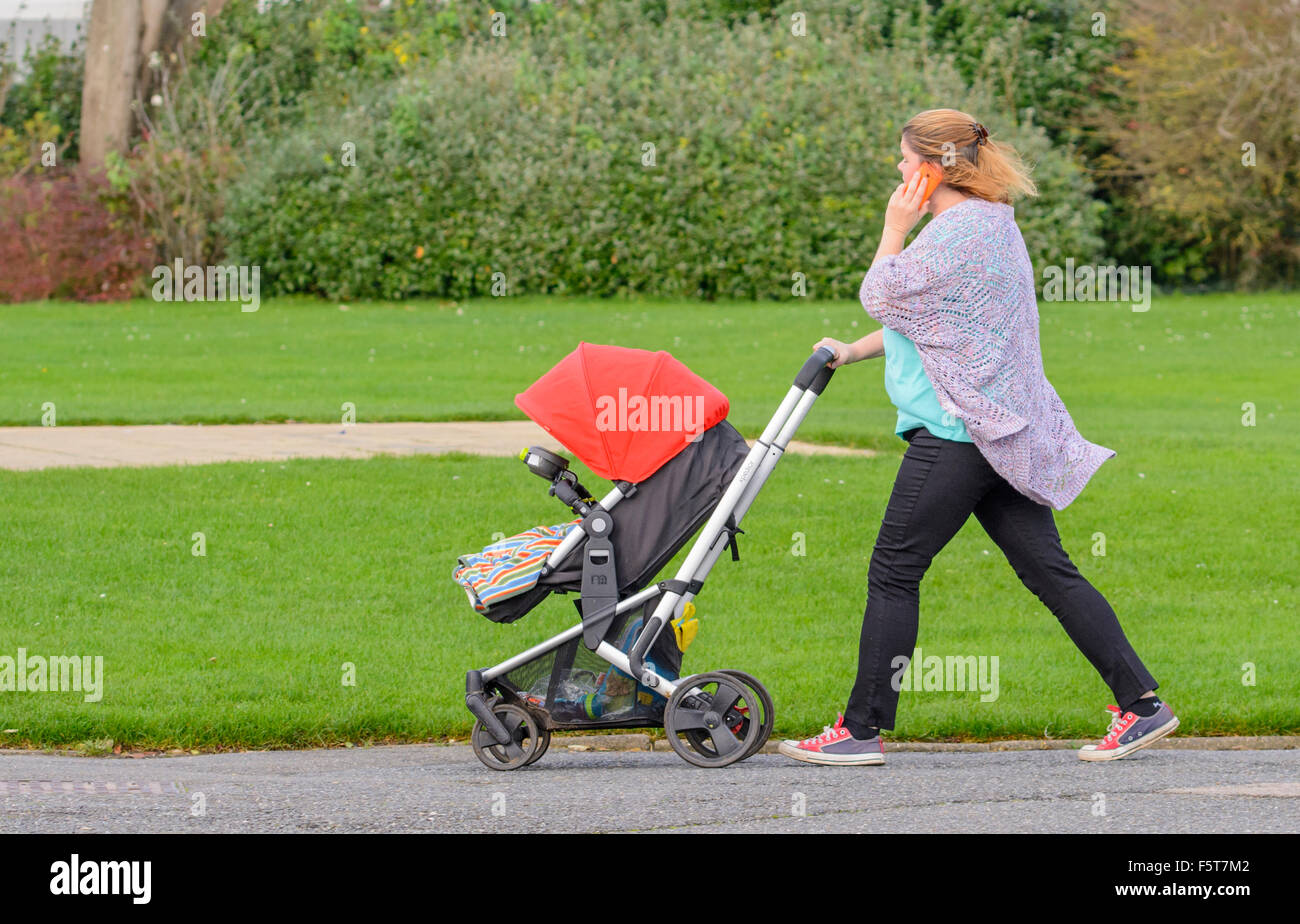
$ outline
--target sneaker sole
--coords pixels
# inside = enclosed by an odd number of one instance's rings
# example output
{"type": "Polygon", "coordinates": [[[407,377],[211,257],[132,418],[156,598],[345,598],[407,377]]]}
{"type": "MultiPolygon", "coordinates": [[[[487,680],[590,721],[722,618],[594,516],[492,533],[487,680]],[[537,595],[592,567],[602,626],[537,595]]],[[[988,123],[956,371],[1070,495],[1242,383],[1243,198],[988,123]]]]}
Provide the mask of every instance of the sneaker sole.
{"type": "Polygon", "coordinates": [[[1119,759],[1129,755],[1170,734],[1179,727],[1179,719],[1175,716],[1171,720],[1147,735],[1129,744],[1111,751],[1101,752],[1094,750],[1079,750],[1079,759],[1087,761],[1103,761],[1119,759]]]}
{"type": "Polygon", "coordinates": [[[780,754],[802,762],[824,765],[839,766],[861,766],[884,765],[884,754],[825,755],[810,752],[797,748],[793,742],[785,741],[780,744],[778,750],[780,754]]]}

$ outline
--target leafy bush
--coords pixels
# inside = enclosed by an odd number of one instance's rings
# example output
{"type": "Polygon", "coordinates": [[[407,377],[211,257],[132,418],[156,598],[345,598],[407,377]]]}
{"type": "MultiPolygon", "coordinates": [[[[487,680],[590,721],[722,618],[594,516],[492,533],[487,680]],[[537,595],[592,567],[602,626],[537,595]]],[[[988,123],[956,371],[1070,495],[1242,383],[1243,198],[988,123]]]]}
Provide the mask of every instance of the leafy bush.
{"type": "MultiPolygon", "coordinates": [[[[0,176],[5,178],[32,173],[40,173],[48,169],[44,164],[48,144],[54,146],[48,150],[55,155],[54,167],[58,165],[60,127],[50,122],[43,111],[38,111],[22,125],[20,133],[5,125],[0,125],[0,176]]],[[[64,150],[68,147],[65,141],[64,150]]]]}
{"type": "Polygon", "coordinates": [[[1007,113],[1028,113],[1057,142],[1084,141],[1081,114],[1097,106],[1106,87],[1101,79],[1115,56],[1114,22],[1105,35],[1094,35],[1094,16],[1111,13],[1111,0],[1080,6],[1073,0],[882,0],[867,5],[855,0],[783,0],[497,0],[489,6],[464,0],[397,0],[388,8],[369,8],[352,0],[286,0],[257,13],[258,0],[231,0],[209,26],[210,35],[200,44],[192,66],[210,70],[220,66],[234,49],[256,56],[261,74],[249,87],[246,100],[260,102],[259,122],[290,124],[303,107],[347,102],[359,85],[396,77],[455,53],[468,40],[491,40],[492,14],[502,14],[510,41],[560,26],[584,46],[609,47],[598,28],[605,5],[615,5],[632,21],[657,26],[670,17],[688,18],[711,30],[751,21],[788,32],[793,14],[804,16],[813,31],[824,32],[853,27],[862,52],[873,54],[894,47],[945,59],[970,86],[985,83],[1007,113]]]}
{"type": "Polygon", "coordinates": [[[1300,265],[1300,119],[1300,5],[1260,0],[1129,0],[1128,46],[1115,68],[1120,105],[1097,112],[1096,125],[1111,141],[1114,152],[1095,161],[1113,211],[1106,235],[1121,262],[1152,265],[1157,281],[1218,287],[1230,282],[1243,286],[1294,285],[1300,265]]]}
{"type": "Polygon", "coordinates": [[[359,85],[394,79],[429,61],[440,58],[467,38],[485,36],[491,26],[490,11],[505,14],[510,34],[551,20],[554,3],[529,0],[496,0],[490,5],[459,0],[396,0],[387,8],[371,8],[351,0],[290,0],[269,4],[259,13],[259,0],[230,0],[208,24],[208,37],[196,44],[190,66],[204,74],[198,81],[200,85],[233,58],[249,56],[258,62],[257,72],[240,94],[241,103],[258,103],[258,112],[248,123],[273,129],[289,126],[317,103],[332,105],[349,102],[359,85]]]}
{"type": "Polygon", "coordinates": [[[0,267],[0,302],[17,302],[56,298],[94,302],[127,298],[139,294],[138,284],[154,261],[152,244],[142,231],[114,216],[99,200],[104,189],[98,184],[67,173],[50,176],[19,176],[0,181],[0,267]]]}
{"type": "Polygon", "coordinates": [[[240,100],[259,73],[250,56],[234,50],[223,66],[210,70],[186,67],[182,57],[175,72],[163,71],[157,104],[139,111],[144,133],[126,157],[110,152],[106,160],[107,177],[114,192],[113,201],[118,211],[136,213],[151,227],[162,263],[179,257],[190,263],[207,265],[218,261],[226,246],[216,231],[227,187],[241,174],[240,153],[248,120],[257,114],[257,103],[245,104],[240,100]]]}
{"type": "Polygon", "coordinates": [[[1053,142],[1074,144],[1089,140],[1082,115],[1111,100],[1104,77],[1117,52],[1115,4],[1107,0],[1081,5],[1075,0],[966,0],[936,3],[931,0],[882,0],[871,5],[873,22],[878,26],[876,45],[925,48],[930,56],[948,59],[961,77],[972,86],[985,85],[1001,109],[1030,117],[1045,128],[1053,142]],[[1105,24],[1102,35],[1094,26],[1105,24]]]}
{"type": "Polygon", "coordinates": [[[77,160],[84,60],[84,51],[76,44],[66,50],[55,35],[46,35],[42,43],[28,46],[24,55],[24,80],[15,83],[13,65],[0,65],[0,176],[11,176],[20,172],[41,171],[41,146],[48,141],[56,143],[58,164],[77,160]]]}
{"type": "MultiPolygon", "coordinates": [[[[299,106],[313,93],[354,84],[359,64],[374,53],[378,37],[361,31],[366,26],[359,5],[346,0],[294,1],[268,4],[264,12],[258,13],[259,0],[230,0],[208,24],[208,36],[192,46],[189,65],[191,87],[209,86],[231,62],[248,61],[257,65],[234,97],[236,104],[251,111],[246,123],[276,131],[296,122],[299,106]]],[[[378,66],[368,76],[374,78],[386,76],[378,66]]]]}
{"type": "Polygon", "coordinates": [[[314,292],[333,297],[475,296],[487,293],[501,272],[511,292],[651,293],[669,296],[779,298],[790,294],[794,273],[805,274],[810,295],[844,298],[856,292],[897,175],[899,129],[909,116],[922,109],[947,106],[979,112],[995,134],[1038,160],[1042,199],[1019,208],[1021,225],[1033,256],[1095,258],[1099,212],[1085,174],[1034,125],[999,107],[987,89],[970,91],[953,66],[898,47],[867,56],[859,49],[867,21],[796,36],[753,19],[730,30],[670,14],[660,25],[648,21],[634,8],[604,3],[586,19],[559,8],[552,27],[504,40],[469,42],[401,79],[361,91],[350,106],[309,116],[296,130],[251,144],[245,177],[231,191],[222,225],[233,262],[261,264],[263,285],[272,292],[314,292]],[[345,143],[356,145],[356,167],[341,164],[345,143]]]}

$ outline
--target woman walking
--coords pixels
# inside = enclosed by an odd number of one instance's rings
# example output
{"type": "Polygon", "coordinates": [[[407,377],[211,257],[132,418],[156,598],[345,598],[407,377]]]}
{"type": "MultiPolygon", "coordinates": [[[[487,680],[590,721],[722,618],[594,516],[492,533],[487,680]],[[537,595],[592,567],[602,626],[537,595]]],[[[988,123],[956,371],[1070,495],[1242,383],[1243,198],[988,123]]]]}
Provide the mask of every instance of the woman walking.
{"type": "Polygon", "coordinates": [[[863,307],[883,328],[849,345],[826,337],[816,345],[834,349],[833,367],[885,355],[885,389],[898,410],[896,432],[908,443],[871,557],[857,677],[844,712],[816,738],[782,743],[781,754],[811,763],[855,765],[883,764],[880,730],[894,728],[901,665],[911,660],[918,634],[919,585],[932,560],[973,513],[1024,583],[1049,609],[1117,698],[1106,737],[1078,752],[1085,761],[1118,759],[1176,730],[1179,719],[1153,692],[1159,686],[1133,650],[1108,602],[1078,571],[1062,547],[1051,510],[1066,508],[1112,451],[1083,439],[1042,369],[1034,273],[1010,203],[1037,191],[1015,150],[993,141],[973,117],[952,109],[921,112],[904,126],[900,144],[902,181],[890,197],[879,247],[859,293],[863,307]],[[922,162],[940,168],[943,179],[926,201],[922,162]],[[934,217],[906,250],[903,241],[925,211],[934,217]]]}

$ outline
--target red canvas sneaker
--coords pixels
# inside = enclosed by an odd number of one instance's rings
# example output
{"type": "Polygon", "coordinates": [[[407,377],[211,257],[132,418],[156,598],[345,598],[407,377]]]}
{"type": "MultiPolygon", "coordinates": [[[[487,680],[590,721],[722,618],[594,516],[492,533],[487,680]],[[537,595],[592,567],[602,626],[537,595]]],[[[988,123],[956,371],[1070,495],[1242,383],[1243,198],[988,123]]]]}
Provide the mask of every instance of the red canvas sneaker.
{"type": "Polygon", "coordinates": [[[1179,726],[1179,721],[1167,704],[1162,702],[1157,712],[1151,717],[1141,717],[1132,712],[1121,714],[1119,707],[1112,705],[1105,707],[1112,718],[1107,734],[1098,745],[1086,745],[1080,749],[1078,757],[1083,760],[1094,761],[1112,760],[1124,757],[1172,733],[1179,726]]]}
{"type": "Polygon", "coordinates": [[[784,740],[778,748],[780,753],[797,760],[824,765],[880,765],[884,763],[883,743],[880,736],[865,740],[854,738],[851,733],[843,724],[843,715],[839,713],[835,726],[825,726],[821,735],[800,741],[784,740]]]}

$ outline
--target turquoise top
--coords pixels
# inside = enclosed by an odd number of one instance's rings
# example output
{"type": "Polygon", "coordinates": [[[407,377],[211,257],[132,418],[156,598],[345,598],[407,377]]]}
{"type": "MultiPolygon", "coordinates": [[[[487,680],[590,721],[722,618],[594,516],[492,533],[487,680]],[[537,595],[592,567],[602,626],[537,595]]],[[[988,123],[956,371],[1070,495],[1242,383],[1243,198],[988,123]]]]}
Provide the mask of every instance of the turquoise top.
{"type": "Polygon", "coordinates": [[[934,436],[955,441],[973,442],[970,437],[962,420],[944,412],[939,403],[932,384],[925,371],[914,343],[906,337],[888,328],[883,328],[883,344],[885,351],[885,386],[890,399],[898,409],[896,434],[901,435],[908,430],[923,426],[934,436]]]}

